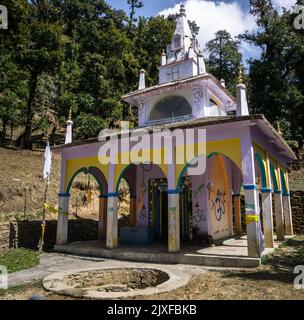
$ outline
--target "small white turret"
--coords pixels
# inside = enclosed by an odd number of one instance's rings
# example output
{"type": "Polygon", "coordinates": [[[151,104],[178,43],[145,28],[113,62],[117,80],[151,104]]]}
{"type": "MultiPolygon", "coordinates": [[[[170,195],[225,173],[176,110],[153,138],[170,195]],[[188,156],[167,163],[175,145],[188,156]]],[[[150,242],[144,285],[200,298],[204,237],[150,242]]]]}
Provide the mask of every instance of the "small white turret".
{"type": "Polygon", "coordinates": [[[222,79],[221,78],[220,83],[223,88],[226,88],[226,84],[224,79],[222,79]]]}
{"type": "Polygon", "coordinates": [[[163,66],[167,64],[167,57],[165,52],[163,50],[161,58],[161,66],[163,66]]]}
{"type": "Polygon", "coordinates": [[[239,116],[245,116],[249,115],[249,111],[248,107],[246,87],[243,83],[243,77],[242,68],[240,68],[240,70],[237,88],[237,104],[236,115],[239,116]]]}
{"type": "Polygon", "coordinates": [[[73,143],[72,142],[72,128],[73,124],[72,117],[72,111],[70,108],[68,120],[66,121],[67,129],[66,129],[65,144],[73,143]]]}
{"type": "Polygon", "coordinates": [[[146,72],[144,69],[141,69],[140,72],[139,85],[138,90],[142,90],[146,88],[145,80],[145,76],[146,72]]]}

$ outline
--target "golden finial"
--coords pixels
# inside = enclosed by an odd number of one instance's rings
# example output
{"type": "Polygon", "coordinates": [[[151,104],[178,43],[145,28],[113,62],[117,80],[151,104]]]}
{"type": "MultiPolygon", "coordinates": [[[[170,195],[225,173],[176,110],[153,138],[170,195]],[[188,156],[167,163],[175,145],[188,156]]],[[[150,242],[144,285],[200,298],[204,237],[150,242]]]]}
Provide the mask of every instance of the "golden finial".
{"type": "Polygon", "coordinates": [[[238,84],[243,84],[243,69],[241,65],[240,65],[239,69],[238,84]]]}
{"type": "Polygon", "coordinates": [[[69,113],[68,120],[71,121],[72,119],[72,108],[70,108],[69,113]]]}

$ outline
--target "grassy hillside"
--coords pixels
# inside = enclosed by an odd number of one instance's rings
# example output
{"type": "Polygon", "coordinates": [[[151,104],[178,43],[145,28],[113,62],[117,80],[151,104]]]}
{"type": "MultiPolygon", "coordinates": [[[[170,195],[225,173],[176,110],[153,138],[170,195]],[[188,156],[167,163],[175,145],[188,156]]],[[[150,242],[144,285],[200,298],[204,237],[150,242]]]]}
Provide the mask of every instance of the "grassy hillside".
{"type": "MultiPolygon", "coordinates": [[[[45,186],[42,174],[43,172],[44,152],[34,151],[16,150],[4,148],[0,148],[0,220],[8,220],[16,218],[20,219],[24,219],[24,215],[30,218],[36,217],[40,219],[42,213],[44,190],[45,186]]],[[[60,178],[60,156],[54,155],[52,163],[52,176],[50,182],[48,196],[48,201],[57,204],[60,178]]]]}
{"type": "MultiPolygon", "coordinates": [[[[42,175],[43,171],[44,155],[44,151],[32,151],[18,150],[0,147],[0,221],[7,221],[17,219],[21,220],[26,219],[30,220],[35,219],[41,220],[42,215],[43,201],[45,186],[42,175]]],[[[81,218],[98,220],[99,216],[99,194],[98,186],[94,178],[89,178],[85,174],[80,174],[74,181],[71,192],[70,207],[70,218],[81,218]],[[91,196],[88,196],[89,189],[91,196]]],[[[60,167],[61,163],[59,155],[53,154],[52,165],[52,171],[47,198],[47,202],[57,207],[60,182],[60,167]]],[[[129,196],[126,184],[122,182],[121,189],[125,191],[123,196],[125,200],[120,203],[120,209],[119,216],[129,213],[129,196]]],[[[46,219],[56,219],[58,215],[47,212],[46,219]]]]}

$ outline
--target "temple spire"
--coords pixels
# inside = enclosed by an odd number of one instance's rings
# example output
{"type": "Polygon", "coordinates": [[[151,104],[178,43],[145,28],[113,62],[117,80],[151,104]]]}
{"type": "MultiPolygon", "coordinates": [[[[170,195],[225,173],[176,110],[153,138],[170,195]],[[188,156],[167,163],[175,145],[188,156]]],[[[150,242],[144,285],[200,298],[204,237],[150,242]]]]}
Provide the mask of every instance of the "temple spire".
{"type": "Polygon", "coordinates": [[[159,69],[159,84],[162,84],[185,79],[204,74],[206,73],[206,68],[204,58],[197,40],[193,35],[186,14],[185,6],[182,4],[176,19],[176,27],[170,44],[168,44],[166,52],[162,54],[159,69]]]}

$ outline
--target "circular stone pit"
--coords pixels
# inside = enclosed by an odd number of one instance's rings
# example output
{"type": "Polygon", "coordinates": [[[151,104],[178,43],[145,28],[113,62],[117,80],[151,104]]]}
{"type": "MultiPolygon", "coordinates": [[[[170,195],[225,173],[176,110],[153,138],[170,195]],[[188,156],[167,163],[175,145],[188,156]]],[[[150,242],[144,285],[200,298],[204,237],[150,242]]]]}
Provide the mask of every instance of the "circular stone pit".
{"type": "Polygon", "coordinates": [[[43,281],[43,287],[47,290],[52,292],[77,298],[92,299],[121,299],[130,297],[156,294],[173,290],[186,284],[189,280],[189,276],[181,272],[168,270],[165,268],[142,268],[138,267],[132,268],[112,268],[76,270],[68,272],[58,272],[45,277],[43,281]]]}

